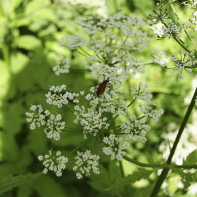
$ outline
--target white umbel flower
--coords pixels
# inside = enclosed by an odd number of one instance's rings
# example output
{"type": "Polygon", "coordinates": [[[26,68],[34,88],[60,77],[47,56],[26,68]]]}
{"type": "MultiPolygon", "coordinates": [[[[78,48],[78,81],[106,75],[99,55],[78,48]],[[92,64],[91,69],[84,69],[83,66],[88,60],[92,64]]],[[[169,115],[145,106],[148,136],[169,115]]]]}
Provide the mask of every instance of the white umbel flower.
{"type": "Polygon", "coordinates": [[[31,123],[30,125],[30,129],[33,130],[37,127],[38,127],[42,126],[46,124],[46,119],[50,114],[51,113],[47,110],[44,111],[41,105],[32,105],[30,109],[33,112],[26,112],[27,120],[26,118],[27,122],[31,123]]]}
{"type": "Polygon", "coordinates": [[[60,60],[56,61],[56,65],[53,67],[53,71],[54,71],[56,75],[59,75],[63,73],[67,73],[69,72],[70,64],[70,60],[68,56],[66,59],[63,55],[59,54],[59,59],[60,60]]]}
{"type": "Polygon", "coordinates": [[[63,85],[59,86],[51,86],[49,90],[51,90],[45,95],[47,99],[47,103],[58,106],[58,108],[61,108],[62,106],[67,104],[69,100],[73,102],[73,103],[77,103],[80,101],[76,98],[80,95],[77,93],[73,93],[66,91],[66,85],[63,85]]]}
{"type": "Polygon", "coordinates": [[[90,176],[91,171],[92,172],[96,174],[99,174],[100,172],[98,166],[98,161],[100,157],[97,155],[93,154],[92,155],[90,150],[86,150],[85,152],[77,152],[77,156],[74,158],[76,159],[75,166],[73,168],[74,172],[75,170],[76,172],[77,179],[80,179],[84,177],[82,176],[90,176]]]}
{"type": "Polygon", "coordinates": [[[103,138],[103,142],[107,145],[109,146],[103,148],[103,150],[104,154],[109,155],[111,158],[111,160],[117,159],[118,161],[122,160],[124,155],[126,155],[126,151],[129,146],[129,143],[125,141],[122,137],[116,137],[114,134],[110,134],[109,137],[105,137],[103,138]]]}
{"type": "Polygon", "coordinates": [[[127,123],[122,123],[120,126],[121,129],[125,131],[123,132],[127,134],[126,135],[125,139],[127,140],[131,140],[135,141],[139,140],[143,142],[144,143],[145,143],[147,139],[146,138],[146,134],[150,129],[151,127],[147,124],[145,124],[145,119],[143,119],[137,120],[135,116],[133,116],[132,118],[131,116],[131,120],[126,122],[127,123]]]}
{"type": "Polygon", "coordinates": [[[38,156],[38,160],[42,161],[44,166],[45,166],[44,171],[43,169],[43,174],[47,174],[49,170],[50,171],[51,171],[55,172],[56,176],[60,177],[61,175],[62,177],[62,172],[66,167],[66,163],[68,162],[68,158],[63,156],[62,156],[60,151],[57,151],[56,154],[52,153],[52,151],[49,151],[49,153],[43,156],[43,155],[38,156]]]}
{"type": "Polygon", "coordinates": [[[65,122],[61,121],[62,117],[61,114],[57,114],[55,117],[53,114],[51,114],[46,123],[46,127],[47,126],[44,130],[44,131],[46,135],[49,139],[59,140],[60,138],[60,134],[62,130],[63,130],[65,126],[65,122]]]}

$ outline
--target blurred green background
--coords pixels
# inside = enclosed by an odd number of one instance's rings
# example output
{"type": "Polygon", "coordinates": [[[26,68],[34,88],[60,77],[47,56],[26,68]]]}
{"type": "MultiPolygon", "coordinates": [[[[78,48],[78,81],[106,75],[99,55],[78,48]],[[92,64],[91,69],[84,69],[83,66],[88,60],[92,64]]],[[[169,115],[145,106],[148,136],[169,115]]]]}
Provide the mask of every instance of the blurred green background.
{"type": "MultiPolygon", "coordinates": [[[[94,15],[98,7],[91,7],[91,0],[88,5],[76,5],[50,0],[0,0],[0,178],[10,177],[8,175],[26,175],[30,173],[34,174],[42,171],[43,167],[41,163],[37,160],[38,155],[47,153],[51,147],[51,143],[46,138],[42,130],[30,131],[29,126],[25,119],[25,114],[29,109],[32,104],[40,104],[47,108],[49,108],[45,100],[45,95],[51,85],[57,85],[66,84],[69,89],[77,91],[88,88],[95,83],[85,70],[81,69],[73,71],[68,75],[55,76],[52,70],[59,53],[64,55],[72,57],[72,66],[76,68],[82,68],[80,59],[76,56],[72,56],[71,51],[63,47],[59,46],[60,40],[65,34],[70,34],[83,32],[74,22],[81,16],[87,16],[94,15]]],[[[158,147],[163,141],[162,134],[167,132],[169,124],[173,122],[176,125],[173,132],[177,129],[181,122],[187,107],[184,103],[184,98],[188,96],[192,87],[191,82],[195,76],[195,72],[189,75],[186,73],[184,81],[177,81],[178,73],[171,70],[165,70],[157,66],[154,65],[146,67],[140,79],[136,79],[132,75],[125,86],[125,93],[128,88],[140,81],[144,83],[148,83],[156,101],[165,111],[164,115],[157,124],[153,124],[151,130],[148,134],[148,139],[146,145],[139,142],[132,143],[128,155],[133,158],[146,163],[152,159],[154,163],[162,163],[162,153],[159,152],[158,147]]],[[[54,174],[50,173],[44,176],[40,176],[32,181],[25,181],[22,185],[4,193],[2,196],[41,196],[45,197],[50,196],[85,196],[89,197],[94,196],[117,196],[116,192],[105,189],[111,185],[115,184],[119,171],[118,164],[108,163],[103,168],[104,175],[77,180],[72,169],[72,165],[68,165],[61,178],[57,178],[54,174]]],[[[111,14],[119,12],[129,15],[131,13],[139,15],[146,21],[147,15],[155,9],[156,1],[152,0],[106,0],[107,13],[111,14]]],[[[119,196],[146,196],[147,191],[151,191],[153,184],[157,177],[155,172],[149,178],[131,185],[119,196]]],[[[61,142],[52,142],[54,149],[59,149],[66,153],[73,149],[83,141],[83,136],[79,133],[73,132],[63,133],[61,142]]],[[[168,40],[161,40],[157,41],[153,39],[147,49],[139,55],[144,57],[149,62],[150,51],[157,47],[163,50],[169,55],[173,52],[178,51],[179,47],[174,41],[168,40]]],[[[168,194],[180,196],[186,194],[186,188],[180,188],[175,184],[169,184],[167,190],[168,194]]],[[[122,165],[125,175],[132,173],[137,168],[133,164],[123,161],[122,165]]],[[[184,13],[190,13],[178,3],[175,6],[180,18],[184,18],[184,13]]],[[[73,127],[72,120],[68,111],[61,110],[57,113],[65,113],[65,120],[68,126],[73,127]]],[[[171,175],[172,183],[173,177],[177,178],[177,175],[171,175]]],[[[192,117],[189,122],[192,123],[192,117]]],[[[55,111],[52,107],[50,110],[55,111]]]]}

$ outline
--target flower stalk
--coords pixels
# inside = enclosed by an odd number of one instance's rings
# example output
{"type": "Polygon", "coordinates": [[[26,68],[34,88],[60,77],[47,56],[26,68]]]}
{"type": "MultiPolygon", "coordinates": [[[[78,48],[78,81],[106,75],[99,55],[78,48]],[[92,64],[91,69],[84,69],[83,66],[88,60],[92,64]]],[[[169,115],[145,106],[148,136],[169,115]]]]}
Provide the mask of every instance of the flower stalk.
{"type": "MultiPolygon", "coordinates": [[[[169,166],[172,160],[173,154],[174,156],[175,151],[180,139],[186,125],[191,114],[193,107],[194,109],[195,104],[195,100],[197,96],[197,87],[194,93],[191,101],[184,118],[182,122],[179,130],[175,140],[169,156],[166,163],[167,163],[169,166]]],[[[169,168],[165,167],[162,172],[158,179],[154,188],[151,194],[151,197],[156,197],[158,193],[163,182],[168,174],[169,170],[169,168]]]]}

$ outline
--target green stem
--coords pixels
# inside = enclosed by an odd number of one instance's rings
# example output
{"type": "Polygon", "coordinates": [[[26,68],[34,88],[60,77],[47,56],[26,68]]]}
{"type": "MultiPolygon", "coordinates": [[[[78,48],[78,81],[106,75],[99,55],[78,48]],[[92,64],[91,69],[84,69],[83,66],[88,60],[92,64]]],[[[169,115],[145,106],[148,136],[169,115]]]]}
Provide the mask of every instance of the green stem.
{"type": "MultiPolygon", "coordinates": [[[[184,49],[188,52],[190,53],[190,50],[185,47],[173,34],[173,37],[178,44],[184,49]]],[[[164,24],[166,28],[168,28],[167,24],[163,21],[164,20],[160,18],[160,21],[164,24]]]]}
{"type": "MultiPolygon", "coordinates": [[[[189,118],[193,108],[194,108],[195,104],[195,100],[197,96],[197,87],[196,89],[193,96],[190,104],[188,108],[184,118],[182,122],[179,130],[175,140],[169,156],[166,163],[169,164],[170,164],[173,156],[182,134],[185,127],[189,118]]],[[[151,197],[156,197],[159,191],[161,186],[167,175],[170,169],[165,167],[162,172],[156,183],[156,184],[151,195],[151,197]]]]}
{"type": "Polygon", "coordinates": [[[123,158],[128,161],[142,167],[158,168],[164,168],[165,166],[165,164],[148,164],[137,161],[128,157],[129,156],[124,156],[123,158]]]}
{"type": "Polygon", "coordinates": [[[123,158],[128,161],[137,165],[141,167],[145,167],[156,168],[164,168],[171,169],[175,168],[190,169],[197,169],[197,165],[195,164],[187,165],[183,165],[167,164],[149,164],[140,162],[130,158],[126,156],[123,157],[123,158]]]}
{"type": "Polygon", "coordinates": [[[68,153],[65,155],[68,155],[76,151],[80,148],[85,144],[89,142],[92,138],[92,136],[90,137],[83,142],[78,146],[68,153]]]}
{"type": "Polygon", "coordinates": [[[193,169],[191,168],[196,169],[197,169],[197,165],[196,164],[186,165],[176,165],[172,164],[171,166],[170,164],[171,168],[176,168],[189,169],[193,169]]]}

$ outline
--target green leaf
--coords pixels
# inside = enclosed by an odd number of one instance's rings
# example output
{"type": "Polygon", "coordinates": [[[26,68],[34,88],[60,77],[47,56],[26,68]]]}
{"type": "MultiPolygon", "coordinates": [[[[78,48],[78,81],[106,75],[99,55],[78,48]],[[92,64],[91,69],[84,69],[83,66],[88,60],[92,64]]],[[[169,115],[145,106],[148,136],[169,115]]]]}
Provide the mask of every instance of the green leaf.
{"type": "Polygon", "coordinates": [[[32,2],[31,0],[25,8],[25,14],[27,15],[32,14],[34,13],[40,9],[41,9],[47,5],[49,3],[48,0],[33,0],[32,2]]]}
{"type": "Polygon", "coordinates": [[[149,163],[151,164],[155,163],[153,161],[153,159],[151,155],[148,151],[144,152],[146,153],[146,156],[149,163]]]}
{"type": "Polygon", "coordinates": [[[17,193],[17,197],[27,197],[31,196],[32,192],[33,192],[32,188],[30,184],[25,184],[23,185],[22,185],[18,188],[17,193]]]}
{"type": "Polygon", "coordinates": [[[109,195],[110,191],[108,189],[111,185],[112,184],[107,171],[104,167],[100,165],[99,170],[100,168],[100,173],[99,175],[91,174],[89,183],[94,189],[103,193],[108,193],[109,195]]]}
{"type": "Polygon", "coordinates": [[[57,181],[54,180],[54,179],[47,175],[43,176],[42,176],[34,182],[33,188],[38,192],[39,196],[44,197],[51,197],[55,196],[60,197],[66,197],[66,195],[64,191],[60,185],[59,185],[57,181]]]}
{"type": "Polygon", "coordinates": [[[28,56],[25,55],[19,52],[15,54],[12,54],[11,59],[11,69],[13,74],[16,74],[22,71],[25,67],[29,61],[28,56]]]}
{"type": "Polygon", "coordinates": [[[119,183],[119,182],[122,177],[120,169],[120,165],[119,167],[116,162],[111,161],[109,165],[109,172],[110,178],[112,183],[119,183]]]}
{"type": "Polygon", "coordinates": [[[148,178],[149,176],[153,171],[142,169],[141,168],[134,172],[132,174],[122,178],[121,176],[119,167],[117,166],[115,162],[111,162],[110,166],[109,167],[109,172],[107,172],[107,171],[104,167],[100,166],[100,174],[98,175],[91,175],[90,177],[91,181],[89,183],[94,189],[99,191],[103,193],[109,194],[113,196],[120,196],[120,195],[123,190],[125,186],[140,180],[148,178]]]}
{"type": "Polygon", "coordinates": [[[12,176],[0,177],[0,194],[4,194],[3,193],[8,191],[14,188],[15,187],[17,187],[28,182],[29,181],[35,180],[34,179],[39,177],[42,174],[40,173],[35,173],[37,174],[24,175],[12,176]]]}
{"type": "Polygon", "coordinates": [[[35,130],[37,131],[28,131],[30,132],[27,139],[28,141],[28,145],[30,150],[33,151],[36,155],[40,155],[39,154],[47,152],[47,139],[45,134],[42,129],[42,128],[40,129],[35,130]]]}
{"type": "Polygon", "coordinates": [[[37,11],[34,13],[34,17],[38,17],[36,18],[39,19],[41,18],[46,19],[46,20],[55,22],[57,19],[57,18],[54,12],[52,12],[54,11],[48,8],[44,8],[42,9],[41,9],[37,11]]]}
{"type": "Polygon", "coordinates": [[[173,175],[175,176],[170,177],[168,181],[168,183],[167,190],[170,195],[173,195],[176,191],[178,188],[178,186],[181,180],[181,177],[178,175],[173,175]]]}
{"type": "Polygon", "coordinates": [[[183,165],[187,165],[196,164],[197,162],[197,149],[193,151],[192,151],[183,162],[183,165]]]}
{"type": "Polygon", "coordinates": [[[21,36],[15,39],[14,44],[16,47],[23,48],[29,50],[31,50],[37,48],[41,46],[41,41],[37,38],[35,36],[27,35],[23,35],[25,36],[21,36]]]}
{"type": "Polygon", "coordinates": [[[119,188],[119,191],[122,191],[126,185],[128,185],[132,183],[136,183],[134,182],[139,181],[142,179],[144,179],[148,178],[153,171],[149,170],[141,169],[143,168],[138,168],[138,170],[134,172],[130,175],[126,176],[128,177],[121,178],[117,184],[113,184],[113,186],[109,189],[113,191],[114,190],[116,190],[116,188],[119,188]]]}
{"type": "Polygon", "coordinates": [[[24,113],[24,109],[21,103],[22,102],[13,102],[15,103],[5,105],[4,109],[3,107],[4,113],[4,119],[2,125],[6,130],[9,134],[14,135],[20,132],[22,126],[22,122],[24,121],[23,117],[24,113]]]}
{"type": "Polygon", "coordinates": [[[173,171],[180,175],[182,179],[181,180],[184,185],[184,189],[187,189],[192,183],[197,182],[197,172],[192,173],[190,172],[186,172],[186,173],[182,171],[184,170],[180,169],[175,169],[174,167],[173,171]]]}

